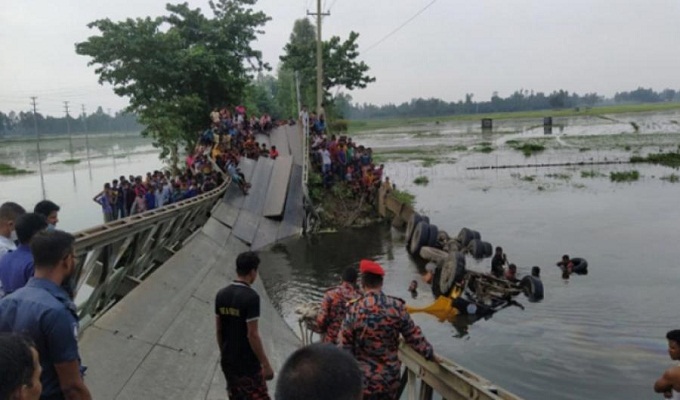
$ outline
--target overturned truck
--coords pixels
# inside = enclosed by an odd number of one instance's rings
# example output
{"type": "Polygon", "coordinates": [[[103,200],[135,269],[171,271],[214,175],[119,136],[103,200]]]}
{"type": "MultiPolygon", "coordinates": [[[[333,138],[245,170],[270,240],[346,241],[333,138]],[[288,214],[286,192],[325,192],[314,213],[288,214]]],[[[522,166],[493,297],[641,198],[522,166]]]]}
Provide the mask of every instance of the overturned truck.
{"type": "Polygon", "coordinates": [[[414,212],[407,223],[405,235],[407,252],[416,260],[428,263],[425,281],[430,281],[435,302],[425,307],[406,307],[410,313],[423,312],[431,314],[442,320],[451,320],[459,315],[488,316],[501,309],[511,306],[523,308],[514,298],[523,293],[532,303],[543,299],[543,286],[540,277],[529,275],[518,281],[511,281],[497,278],[487,274],[466,269],[466,255],[478,260],[491,257],[493,253],[493,246],[488,242],[483,241],[479,232],[463,227],[457,236],[453,237],[430,222],[429,218],[414,212]]]}

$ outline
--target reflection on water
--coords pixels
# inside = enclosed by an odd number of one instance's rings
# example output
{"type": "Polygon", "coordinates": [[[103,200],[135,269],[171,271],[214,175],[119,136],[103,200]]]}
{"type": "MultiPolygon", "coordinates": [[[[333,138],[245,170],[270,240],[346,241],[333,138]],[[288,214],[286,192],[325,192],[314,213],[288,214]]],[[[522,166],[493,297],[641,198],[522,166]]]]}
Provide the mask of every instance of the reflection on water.
{"type": "MultiPolygon", "coordinates": [[[[418,209],[424,210],[439,227],[455,235],[463,225],[480,231],[484,240],[504,247],[510,261],[518,265],[518,276],[529,274],[532,265],[541,265],[546,298],[540,303],[530,303],[519,297],[526,310],[513,307],[500,311],[488,320],[441,323],[426,315],[413,315],[437,351],[527,399],[593,399],[650,398],[652,383],[669,364],[665,349],[665,331],[676,327],[680,314],[674,301],[680,281],[674,249],[678,236],[680,184],[668,184],[654,178],[674,171],[663,167],[635,166],[645,178],[633,184],[614,184],[606,178],[581,179],[576,171],[569,182],[550,182],[547,190],[536,190],[537,183],[518,183],[510,171],[484,171],[468,172],[456,165],[440,165],[425,170],[431,181],[427,187],[419,187],[402,178],[402,186],[417,193],[418,209]],[[590,265],[590,275],[572,277],[567,285],[555,264],[564,253],[587,258],[590,265]]],[[[384,225],[360,230],[327,234],[312,239],[286,242],[263,254],[262,276],[273,299],[291,325],[295,323],[294,308],[297,304],[320,299],[325,288],[337,284],[341,270],[365,257],[376,259],[387,268],[385,292],[424,306],[433,300],[415,265],[404,250],[402,234],[384,225]],[[419,297],[413,301],[407,287],[412,279],[420,280],[419,297]]],[[[389,174],[408,176],[413,168],[410,164],[388,164],[389,174]]],[[[479,271],[489,271],[489,259],[478,263],[468,259],[468,268],[479,271]]],[[[565,172],[551,169],[547,171],[531,171],[545,180],[543,173],[565,172]]]]}
{"type": "MultiPolygon", "coordinates": [[[[91,162],[87,162],[84,136],[74,137],[75,158],[82,161],[72,166],[63,164],[64,160],[70,159],[68,137],[41,139],[41,151],[44,174],[46,197],[61,206],[59,228],[73,232],[104,222],[100,207],[91,200],[102,188],[104,183],[122,175],[142,175],[146,172],[162,168],[163,164],[158,158],[158,150],[154,149],[149,139],[134,135],[113,134],[89,136],[91,162]]],[[[0,160],[16,167],[36,171],[32,174],[16,176],[0,176],[0,202],[13,201],[18,203],[28,210],[32,210],[34,205],[43,198],[38,170],[36,145],[35,141],[0,141],[0,160]]]]}

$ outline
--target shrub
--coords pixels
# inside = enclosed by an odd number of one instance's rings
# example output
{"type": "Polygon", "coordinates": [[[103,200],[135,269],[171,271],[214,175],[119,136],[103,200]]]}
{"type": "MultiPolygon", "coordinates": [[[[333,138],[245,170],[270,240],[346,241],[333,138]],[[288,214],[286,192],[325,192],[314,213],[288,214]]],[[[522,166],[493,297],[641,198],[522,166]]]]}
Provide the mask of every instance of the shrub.
{"type": "Polygon", "coordinates": [[[398,200],[402,203],[412,207],[415,205],[415,195],[405,190],[397,190],[395,189],[392,193],[395,197],[398,200]]]}
{"type": "Polygon", "coordinates": [[[613,182],[630,182],[639,180],[639,172],[636,170],[630,170],[632,171],[612,172],[610,174],[610,180],[613,182]]]}
{"type": "Polygon", "coordinates": [[[413,182],[414,184],[419,185],[425,185],[429,184],[429,180],[428,177],[424,176],[420,176],[416,178],[415,178],[413,182]]]}

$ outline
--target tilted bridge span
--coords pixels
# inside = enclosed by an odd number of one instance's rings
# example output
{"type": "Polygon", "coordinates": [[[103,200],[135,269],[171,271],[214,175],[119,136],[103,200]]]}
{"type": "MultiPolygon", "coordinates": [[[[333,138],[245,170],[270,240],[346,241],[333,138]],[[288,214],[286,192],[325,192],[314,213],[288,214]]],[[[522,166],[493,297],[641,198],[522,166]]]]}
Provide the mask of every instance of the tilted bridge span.
{"type": "MultiPolygon", "coordinates": [[[[81,320],[80,345],[83,364],[87,366],[86,381],[95,399],[226,399],[226,384],[219,366],[219,353],[215,340],[214,295],[235,278],[234,259],[242,251],[262,249],[282,239],[301,234],[305,218],[304,201],[307,154],[302,134],[297,126],[276,128],[270,136],[258,135],[257,141],[277,146],[280,156],[276,159],[241,160],[240,167],[252,187],[247,197],[229,180],[215,190],[197,197],[76,233],[77,273],[77,304],[81,320]]],[[[434,391],[447,399],[518,399],[509,393],[493,389],[490,383],[451,362],[441,365],[430,363],[406,347],[399,352],[405,367],[403,382],[408,399],[429,399],[434,391]]],[[[254,286],[261,296],[261,317],[259,322],[263,344],[275,370],[279,369],[285,360],[302,342],[274,307],[259,279],[254,286]]],[[[274,392],[274,380],[270,385],[270,393],[274,392]]]]}

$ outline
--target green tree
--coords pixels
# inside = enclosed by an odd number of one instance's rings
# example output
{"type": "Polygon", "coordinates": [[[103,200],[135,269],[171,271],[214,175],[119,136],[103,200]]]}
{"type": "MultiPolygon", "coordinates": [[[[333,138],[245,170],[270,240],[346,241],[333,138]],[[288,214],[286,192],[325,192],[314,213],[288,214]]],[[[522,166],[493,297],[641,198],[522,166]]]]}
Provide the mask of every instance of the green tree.
{"type": "Polygon", "coordinates": [[[269,67],[262,61],[262,54],[250,46],[270,18],[262,12],[254,12],[252,7],[258,0],[218,0],[209,2],[213,16],[209,19],[198,9],[190,9],[187,3],[165,6],[170,15],[154,18],[146,17],[116,22],[106,19],[94,21],[87,26],[99,29],[101,34],[76,44],[76,53],[91,57],[90,65],[95,65],[100,83],[110,83],[116,94],[129,98],[130,104],[126,111],[137,113],[140,123],[146,126],[141,134],[153,137],[156,145],[162,150],[161,157],[177,161],[180,147],[192,148],[198,137],[197,133],[209,123],[209,111],[216,106],[236,104],[242,101],[253,73],[269,67]]]}
{"type": "MultiPolygon", "coordinates": [[[[322,53],[324,73],[323,88],[324,92],[323,97],[325,102],[331,103],[333,99],[330,92],[334,88],[344,88],[350,91],[359,88],[364,88],[376,79],[367,75],[369,68],[363,61],[357,61],[359,54],[357,40],[360,34],[351,31],[348,39],[344,41],[338,36],[334,36],[323,42],[322,53]]],[[[316,92],[316,60],[315,27],[308,19],[301,19],[296,21],[289,41],[284,48],[285,54],[280,57],[283,69],[299,72],[303,102],[311,106],[315,104],[316,92]]]]}

